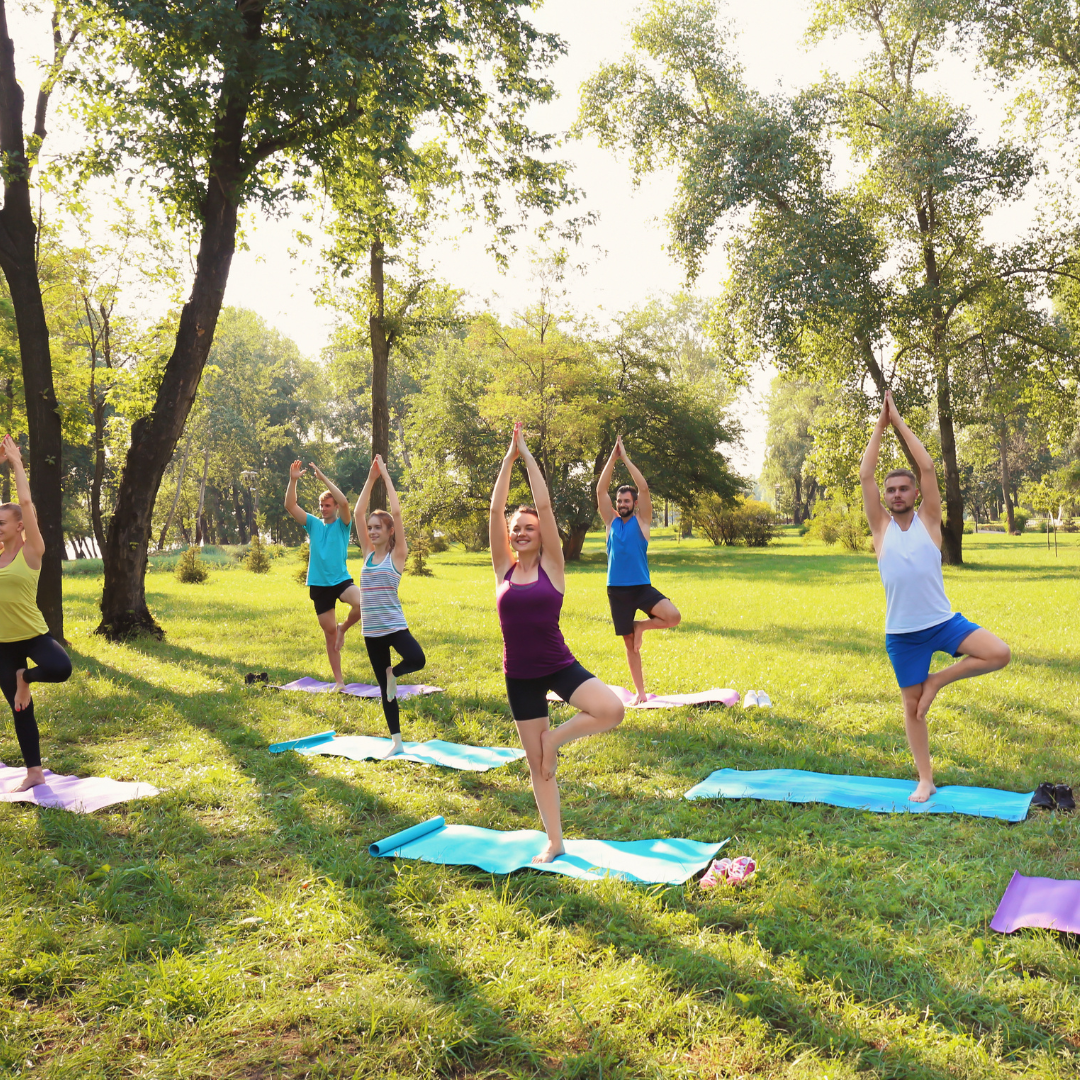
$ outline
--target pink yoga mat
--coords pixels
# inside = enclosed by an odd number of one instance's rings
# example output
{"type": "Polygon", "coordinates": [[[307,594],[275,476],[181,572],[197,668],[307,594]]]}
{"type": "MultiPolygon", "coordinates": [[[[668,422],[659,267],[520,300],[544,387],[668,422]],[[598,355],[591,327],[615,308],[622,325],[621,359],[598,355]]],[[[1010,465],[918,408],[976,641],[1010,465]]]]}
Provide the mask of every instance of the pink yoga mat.
{"type": "Polygon", "coordinates": [[[1006,934],[1025,927],[1035,927],[1075,933],[1080,933],[1080,880],[1062,880],[1049,878],[1025,877],[1015,871],[989,926],[996,931],[1006,934]]]}
{"type": "Polygon", "coordinates": [[[12,792],[7,789],[17,786],[26,777],[25,769],[8,767],[0,763],[0,802],[25,802],[45,807],[62,809],[86,814],[118,803],[156,796],[161,791],[148,783],[118,781],[103,777],[60,776],[48,770],[43,771],[47,782],[23,792],[12,792]]]}
{"type": "MultiPolygon", "coordinates": [[[[647,694],[647,701],[639,705],[630,705],[636,695],[620,686],[609,684],[609,688],[615,692],[625,706],[632,708],[651,709],[675,708],[691,705],[714,704],[722,704],[729,707],[737,704],[741,698],[736,691],[726,688],[714,688],[696,693],[663,695],[647,694]]],[[[553,691],[547,695],[548,701],[562,701],[553,691]]]]}
{"type": "MultiPolygon", "coordinates": [[[[321,682],[309,677],[303,677],[287,684],[275,687],[279,689],[318,693],[332,692],[334,688],[333,682],[321,682]]],[[[361,698],[374,699],[380,698],[380,690],[378,685],[351,683],[345,686],[343,693],[361,698]]],[[[397,689],[397,698],[401,700],[414,696],[443,692],[442,688],[420,684],[416,685],[399,685],[397,689]]]]}

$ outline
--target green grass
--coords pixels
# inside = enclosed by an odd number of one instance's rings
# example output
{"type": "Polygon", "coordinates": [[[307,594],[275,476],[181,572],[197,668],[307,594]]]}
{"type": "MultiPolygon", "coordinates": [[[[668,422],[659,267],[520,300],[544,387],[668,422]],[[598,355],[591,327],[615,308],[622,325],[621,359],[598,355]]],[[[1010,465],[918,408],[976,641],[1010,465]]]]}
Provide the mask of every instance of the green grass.
{"type": "MultiPolygon", "coordinates": [[[[653,578],[684,612],[680,629],[646,637],[645,670],[652,690],[685,691],[715,685],[768,689],[776,708],[632,713],[615,733],[568,747],[560,771],[568,836],[732,838],[730,854],[754,854],[761,869],[742,892],[582,883],[526,871],[510,877],[368,857],[368,842],[433,815],[496,828],[538,827],[524,762],[486,774],[265,752],[268,743],[333,727],[342,733],[385,733],[377,702],[245,689],[243,672],[267,669],[273,681],[328,673],[314,617],[290,556],[262,576],[216,567],[205,585],[183,585],[164,572],[148,577],[149,604],[169,633],[165,642],[115,647],[92,635],[101,581],[82,575],[65,581],[76,674],[68,685],[40,689],[46,764],[55,770],[153,781],[162,796],[91,816],[0,806],[0,1075],[47,1077],[522,1077],[1047,1078],[1074,1078],[1080,1068],[1080,953],[1073,938],[1040,931],[998,936],[987,926],[1011,873],[1080,878],[1080,816],[1037,813],[1021,824],[948,816],[879,816],[834,808],[745,801],[686,803],[681,793],[716,767],[783,767],[910,777],[897,691],[882,645],[883,595],[872,558],[804,544],[789,535],[768,551],[731,550],[659,537],[652,546],[653,578]]],[[[1040,780],[1078,781],[1080,540],[1062,535],[1056,560],[1042,537],[966,536],[967,568],[945,571],[954,606],[1009,641],[1016,659],[1006,671],[946,689],[932,713],[937,781],[1030,790],[1040,780]]],[[[430,656],[425,678],[448,691],[402,707],[405,735],[513,746],[515,733],[504,702],[490,565],[455,549],[431,559],[434,577],[402,582],[409,623],[430,656]]],[[[622,646],[607,622],[601,537],[590,536],[584,561],[570,570],[563,630],[580,660],[609,681],[626,682],[622,646]]],[[[346,678],[371,680],[359,637],[347,644],[346,678]]],[[[0,731],[0,759],[19,761],[11,724],[0,731]]]]}

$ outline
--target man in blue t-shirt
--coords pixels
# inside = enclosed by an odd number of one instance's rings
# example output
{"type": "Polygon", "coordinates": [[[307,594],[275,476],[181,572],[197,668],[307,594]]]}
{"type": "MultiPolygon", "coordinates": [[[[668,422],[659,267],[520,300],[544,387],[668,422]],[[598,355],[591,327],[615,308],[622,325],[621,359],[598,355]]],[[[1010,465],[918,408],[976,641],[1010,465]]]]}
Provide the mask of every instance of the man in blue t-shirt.
{"type": "Polygon", "coordinates": [[[292,463],[284,508],[303,526],[309,537],[309,562],[307,578],[309,593],[326,640],[326,648],[337,690],[343,690],[345,685],[341,666],[341,653],[346,631],[361,619],[361,592],[348,573],[346,561],[351,528],[351,508],[345,496],[314,463],[310,463],[316,478],[326,487],[319,499],[321,519],[303,510],[297,503],[296,490],[298,480],[305,470],[299,459],[292,463]],[[336,603],[339,599],[351,607],[344,622],[339,624],[336,619],[336,603]]]}
{"type": "Polygon", "coordinates": [[[619,436],[599,478],[597,488],[598,509],[607,527],[607,548],[608,564],[607,591],[615,632],[623,638],[636,694],[633,704],[645,703],[647,696],[642,672],[641,651],[642,635],[647,630],[672,628],[679,624],[681,616],[675,605],[651,584],[647,556],[651,528],[652,506],[648,485],[643,475],[629,459],[619,436]],[[616,461],[621,457],[636,487],[624,484],[618,488],[614,507],[610,498],[609,489],[616,461]],[[639,609],[650,617],[635,621],[635,615],[639,609]]]}

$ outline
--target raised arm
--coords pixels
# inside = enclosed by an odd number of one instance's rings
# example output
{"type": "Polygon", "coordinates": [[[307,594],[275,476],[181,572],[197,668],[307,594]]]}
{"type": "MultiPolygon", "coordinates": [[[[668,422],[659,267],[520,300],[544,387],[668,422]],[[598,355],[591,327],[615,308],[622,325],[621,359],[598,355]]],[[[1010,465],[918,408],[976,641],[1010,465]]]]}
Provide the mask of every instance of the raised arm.
{"type": "Polygon", "coordinates": [[[501,583],[513,564],[513,555],[506,526],[505,513],[514,462],[518,455],[517,440],[521,424],[516,424],[509,449],[504,457],[492,494],[489,515],[489,543],[493,567],[497,583],[501,583]]]}
{"type": "Polygon", "coordinates": [[[619,444],[617,440],[604,466],[597,483],[596,493],[598,510],[606,526],[609,526],[617,514],[610,498],[610,487],[615,464],[619,453],[619,444]]]}
{"type": "Polygon", "coordinates": [[[301,462],[298,458],[290,465],[290,477],[285,498],[285,508],[289,514],[302,525],[306,524],[307,514],[297,503],[297,483],[299,478],[305,470],[301,462]]]}
{"type": "Polygon", "coordinates": [[[356,504],[355,516],[357,537],[365,559],[373,549],[367,530],[368,508],[374,485],[380,474],[379,471],[378,454],[371,464],[367,478],[356,504]]]}
{"type": "Polygon", "coordinates": [[[898,412],[892,400],[891,392],[887,391],[885,396],[889,406],[889,420],[896,432],[898,437],[915,462],[919,477],[919,486],[921,497],[919,512],[920,519],[933,537],[940,541],[940,528],[942,516],[941,502],[935,465],[929,453],[908,426],[898,412]]]}
{"type": "Polygon", "coordinates": [[[376,455],[376,460],[386,488],[390,513],[393,517],[396,541],[392,554],[392,559],[395,567],[399,573],[403,571],[407,559],[408,549],[405,530],[403,522],[399,498],[395,489],[388,470],[380,455],[376,455]]]}
{"type": "Polygon", "coordinates": [[[890,410],[890,399],[887,393],[879,416],[860,463],[859,476],[862,490],[864,511],[871,530],[875,552],[879,552],[882,540],[891,518],[882,503],[880,492],[875,475],[876,469],[880,454],[881,439],[886,428],[889,424],[890,410]]]}
{"type": "Polygon", "coordinates": [[[565,570],[562,543],[554,514],[548,487],[537,463],[526,445],[520,425],[517,429],[517,446],[527,470],[534,504],[539,520],[542,546],[541,563],[553,584],[560,592],[565,592],[565,570]]]}
{"type": "Polygon", "coordinates": [[[638,498],[635,512],[642,532],[646,539],[650,537],[652,514],[652,502],[648,484],[644,476],[629,458],[622,443],[620,435],[617,441],[617,446],[625,465],[638,492],[638,498]]]}
{"type": "Polygon", "coordinates": [[[3,440],[3,448],[6,460],[10,463],[23,520],[24,550],[24,558],[28,566],[35,570],[40,568],[46,545],[41,534],[29,486],[18,445],[11,436],[7,435],[3,440]]]}
{"type": "Polygon", "coordinates": [[[311,461],[311,466],[317,479],[326,486],[326,488],[331,494],[338,506],[340,519],[348,526],[352,519],[350,505],[346,497],[315,463],[311,461]]]}

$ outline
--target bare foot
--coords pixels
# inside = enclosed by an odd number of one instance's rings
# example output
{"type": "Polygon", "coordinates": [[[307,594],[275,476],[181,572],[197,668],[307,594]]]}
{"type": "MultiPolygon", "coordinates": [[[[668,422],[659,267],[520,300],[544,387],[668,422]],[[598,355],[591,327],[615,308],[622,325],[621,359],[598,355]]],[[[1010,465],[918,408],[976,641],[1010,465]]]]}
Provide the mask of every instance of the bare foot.
{"type": "Polygon", "coordinates": [[[22,792],[44,783],[46,779],[44,775],[42,767],[27,768],[27,774],[23,782],[17,787],[9,790],[11,793],[22,792]]]}
{"type": "Polygon", "coordinates": [[[634,625],[634,642],[633,647],[634,651],[640,653],[642,644],[644,629],[644,623],[641,621],[636,621],[634,625]]]}
{"type": "Polygon", "coordinates": [[[909,801],[917,803],[924,803],[933,795],[938,791],[936,787],[931,780],[920,780],[915,790],[909,797],[909,801]]]}
{"type": "Polygon", "coordinates": [[[541,853],[533,857],[532,863],[537,864],[549,863],[561,855],[565,854],[565,850],[562,843],[555,843],[550,841],[541,853]]]}
{"type": "Polygon", "coordinates": [[[934,680],[932,675],[927,678],[917,706],[917,718],[925,723],[928,712],[935,698],[937,693],[941,688],[940,684],[934,680]]]}
{"type": "Polygon", "coordinates": [[[31,694],[29,684],[25,681],[24,677],[26,669],[18,669],[16,673],[16,692],[14,698],[14,711],[21,711],[27,708],[31,703],[31,694]]]}
{"type": "Polygon", "coordinates": [[[384,759],[388,759],[400,755],[404,753],[403,742],[400,737],[393,739],[391,748],[388,751],[384,759]]]}
{"type": "Polygon", "coordinates": [[[338,623],[336,627],[336,651],[341,652],[343,648],[343,646],[346,628],[344,623],[338,623]]]}
{"type": "Polygon", "coordinates": [[[544,780],[550,780],[554,778],[556,772],[558,759],[558,748],[554,742],[554,733],[549,729],[541,733],[542,758],[541,763],[541,774],[544,780]]]}

